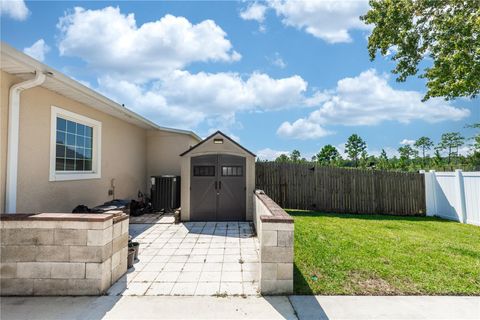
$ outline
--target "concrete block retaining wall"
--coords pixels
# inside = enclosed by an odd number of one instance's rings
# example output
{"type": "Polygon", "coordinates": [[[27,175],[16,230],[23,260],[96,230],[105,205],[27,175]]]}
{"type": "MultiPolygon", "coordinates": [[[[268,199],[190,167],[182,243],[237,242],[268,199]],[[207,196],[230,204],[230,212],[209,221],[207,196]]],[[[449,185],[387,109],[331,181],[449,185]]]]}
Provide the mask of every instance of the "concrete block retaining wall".
{"type": "Polygon", "coordinates": [[[0,216],[1,245],[0,250],[1,261],[0,266],[0,292],[1,296],[18,295],[96,295],[102,294],[127,271],[128,235],[129,216],[112,214],[13,214],[0,216]]]}
{"type": "Polygon", "coordinates": [[[259,240],[260,246],[260,290],[262,294],[289,294],[293,292],[293,288],[294,234],[294,227],[293,218],[289,215],[261,190],[256,190],[254,197],[254,222],[259,240]]]}

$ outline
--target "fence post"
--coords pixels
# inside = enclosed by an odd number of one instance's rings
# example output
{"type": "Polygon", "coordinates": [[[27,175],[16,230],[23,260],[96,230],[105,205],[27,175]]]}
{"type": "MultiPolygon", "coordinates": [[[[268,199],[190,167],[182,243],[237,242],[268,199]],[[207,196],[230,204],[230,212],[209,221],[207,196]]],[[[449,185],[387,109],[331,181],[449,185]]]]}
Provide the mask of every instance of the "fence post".
{"type": "Polygon", "coordinates": [[[436,188],[436,175],[435,170],[429,170],[429,172],[428,173],[422,170],[425,176],[425,191],[426,211],[427,209],[426,215],[429,216],[433,216],[438,214],[437,211],[436,188]]]}
{"type": "Polygon", "coordinates": [[[429,214],[429,207],[430,207],[432,203],[430,199],[431,193],[429,182],[430,184],[430,178],[428,174],[425,170],[419,170],[419,174],[423,174],[425,189],[424,188],[425,196],[425,208],[426,212],[425,213],[427,217],[429,214]]]}
{"type": "Polygon", "coordinates": [[[465,194],[463,177],[462,170],[460,169],[456,169],[455,172],[455,181],[456,201],[455,208],[459,217],[460,222],[465,223],[466,223],[466,207],[465,194]]]}

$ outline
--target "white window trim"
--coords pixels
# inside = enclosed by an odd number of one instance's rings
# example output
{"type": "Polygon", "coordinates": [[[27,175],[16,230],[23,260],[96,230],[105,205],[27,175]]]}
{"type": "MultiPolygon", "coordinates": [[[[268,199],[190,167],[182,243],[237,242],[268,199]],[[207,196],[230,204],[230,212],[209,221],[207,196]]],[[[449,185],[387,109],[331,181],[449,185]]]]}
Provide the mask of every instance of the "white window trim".
{"type": "Polygon", "coordinates": [[[101,178],[101,142],[102,124],[98,121],[52,105],[51,110],[51,130],[50,137],[51,135],[50,148],[50,170],[49,181],[66,181],[73,180],[96,179],[101,178]],[[57,120],[58,115],[59,117],[89,126],[93,128],[92,153],[92,170],[83,172],[77,171],[56,171],[56,142],[57,120]]]}

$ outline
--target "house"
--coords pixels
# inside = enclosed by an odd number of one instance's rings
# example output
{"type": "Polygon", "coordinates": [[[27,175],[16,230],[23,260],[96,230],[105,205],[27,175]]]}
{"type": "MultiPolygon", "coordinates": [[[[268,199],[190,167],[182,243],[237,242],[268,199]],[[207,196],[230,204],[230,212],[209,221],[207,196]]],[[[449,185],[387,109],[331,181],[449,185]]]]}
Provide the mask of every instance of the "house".
{"type": "MultiPolygon", "coordinates": [[[[181,217],[183,221],[253,221],[261,244],[260,259],[256,254],[256,246],[249,231],[241,230],[238,223],[219,223],[214,236],[232,238],[239,255],[241,249],[252,262],[259,263],[259,289],[263,293],[290,293],[293,289],[293,219],[260,191],[255,191],[255,155],[220,131],[202,140],[192,131],[161,127],[56,70],[18,51],[2,42],[0,61],[0,133],[0,213],[0,217],[2,244],[0,295],[102,295],[127,272],[129,216],[114,211],[101,214],[68,214],[75,206],[82,204],[92,207],[113,199],[135,199],[139,191],[149,195],[153,176],[168,175],[181,176],[181,217]]],[[[211,236],[212,229],[205,229],[205,235],[211,236]]]]}
{"type": "Polygon", "coordinates": [[[75,206],[82,204],[92,207],[113,199],[136,199],[139,191],[149,195],[151,177],[162,175],[182,176],[181,192],[182,220],[252,220],[253,204],[253,193],[255,182],[255,155],[222,133],[216,132],[203,141],[192,131],[161,127],[78,82],[2,42],[1,47],[1,163],[0,208],[4,213],[71,212],[75,206]]]}
{"type": "Polygon", "coordinates": [[[1,113],[0,118],[1,142],[1,161],[0,210],[6,213],[29,212],[71,212],[76,205],[83,204],[91,207],[112,199],[137,199],[138,190],[148,194],[150,176],[167,174],[181,175],[180,154],[201,140],[194,132],[190,131],[161,127],[63,74],[1,42],[1,113]]]}

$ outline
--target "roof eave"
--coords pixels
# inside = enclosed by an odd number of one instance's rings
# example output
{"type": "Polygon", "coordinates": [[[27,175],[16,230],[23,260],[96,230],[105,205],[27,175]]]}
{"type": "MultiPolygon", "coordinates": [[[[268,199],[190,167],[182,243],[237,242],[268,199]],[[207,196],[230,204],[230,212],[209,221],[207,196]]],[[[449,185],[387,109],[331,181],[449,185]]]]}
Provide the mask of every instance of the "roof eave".
{"type": "Polygon", "coordinates": [[[140,123],[137,125],[148,129],[155,129],[170,132],[189,135],[199,141],[203,140],[199,136],[192,131],[188,130],[177,129],[160,126],[123,106],[75,80],[69,77],[57,70],[19,51],[2,41],[1,42],[1,51],[2,55],[6,55],[20,63],[25,65],[35,71],[39,71],[53,75],[58,81],[74,90],[75,90],[108,106],[117,112],[127,117],[135,120],[140,123]]]}

